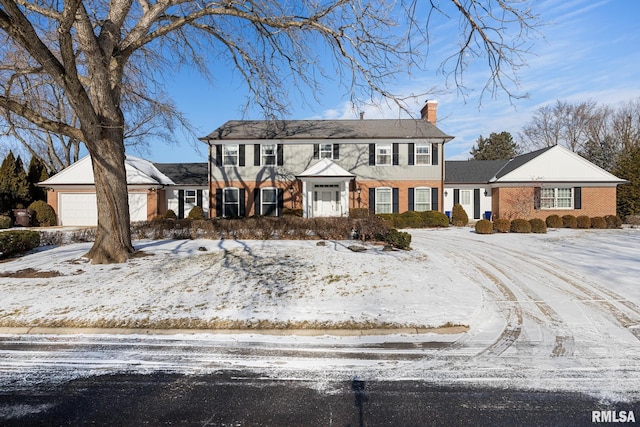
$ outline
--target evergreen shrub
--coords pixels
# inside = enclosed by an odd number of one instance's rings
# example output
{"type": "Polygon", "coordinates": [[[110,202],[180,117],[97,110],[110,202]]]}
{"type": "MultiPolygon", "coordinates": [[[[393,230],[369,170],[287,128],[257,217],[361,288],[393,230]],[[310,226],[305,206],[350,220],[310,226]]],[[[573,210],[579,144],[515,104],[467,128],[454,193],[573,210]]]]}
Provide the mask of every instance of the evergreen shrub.
{"type": "Polygon", "coordinates": [[[13,223],[11,217],[4,215],[0,215],[0,229],[7,229],[12,227],[13,223]]]}
{"type": "Polygon", "coordinates": [[[582,229],[587,229],[591,228],[591,220],[588,216],[584,215],[579,215],[576,219],[577,228],[582,229]]]}
{"type": "Polygon", "coordinates": [[[168,209],[164,215],[164,218],[167,219],[177,219],[177,216],[175,212],[171,209],[168,209]]]}
{"type": "Polygon", "coordinates": [[[530,233],[531,231],[531,225],[528,220],[518,218],[511,221],[510,230],[511,232],[516,233],[530,233]]]}
{"type": "Polygon", "coordinates": [[[531,232],[536,233],[541,233],[543,234],[547,232],[547,227],[546,222],[541,219],[535,218],[530,220],[529,221],[529,222],[531,226],[531,232]]]}
{"type": "Polygon", "coordinates": [[[604,218],[606,222],[607,226],[607,228],[614,229],[621,228],[622,226],[622,220],[616,215],[606,215],[604,218]]]}
{"type": "Polygon", "coordinates": [[[29,230],[17,230],[15,231],[7,231],[0,233],[0,258],[4,258],[22,253],[34,249],[40,245],[40,235],[37,231],[29,230]]]}
{"type": "Polygon", "coordinates": [[[577,220],[575,216],[569,214],[562,216],[563,226],[563,228],[577,228],[577,220]]]}
{"type": "Polygon", "coordinates": [[[477,234],[492,234],[493,232],[493,225],[489,220],[483,219],[478,221],[477,221],[475,225],[475,230],[477,234]]]}
{"type": "Polygon", "coordinates": [[[502,233],[506,233],[510,231],[511,221],[507,219],[501,219],[499,218],[493,221],[493,228],[495,232],[502,233]]]}
{"type": "Polygon", "coordinates": [[[591,228],[598,229],[606,229],[607,227],[607,223],[604,217],[594,217],[590,219],[591,224],[591,228]]]}
{"type": "Polygon", "coordinates": [[[195,206],[190,210],[188,215],[188,219],[195,220],[200,220],[204,219],[204,212],[201,206],[195,206]]]}
{"type": "Polygon", "coordinates": [[[563,226],[563,221],[561,217],[558,215],[554,214],[547,217],[545,223],[546,221],[546,226],[549,228],[562,228],[563,226]]]}
{"type": "Polygon", "coordinates": [[[35,225],[45,227],[54,226],[57,224],[57,220],[55,212],[53,208],[45,202],[41,200],[32,203],[28,208],[29,209],[35,212],[35,225]]]}
{"type": "Polygon", "coordinates": [[[387,243],[398,249],[409,250],[411,242],[412,236],[406,232],[402,232],[392,228],[387,233],[383,240],[387,243]]]}
{"type": "Polygon", "coordinates": [[[459,204],[454,204],[452,211],[452,224],[455,226],[466,226],[469,221],[468,216],[462,205],[458,203],[459,204]]]}

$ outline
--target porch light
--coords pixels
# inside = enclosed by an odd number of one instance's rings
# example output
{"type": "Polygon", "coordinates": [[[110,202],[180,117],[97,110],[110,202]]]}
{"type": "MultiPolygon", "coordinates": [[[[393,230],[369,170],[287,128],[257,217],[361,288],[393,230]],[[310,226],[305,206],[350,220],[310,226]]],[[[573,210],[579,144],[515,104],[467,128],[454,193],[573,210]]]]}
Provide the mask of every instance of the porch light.
{"type": "Polygon", "coordinates": [[[361,193],[361,187],[358,187],[356,190],[357,194],[360,195],[361,193]]]}
{"type": "Polygon", "coordinates": [[[289,187],[289,191],[291,195],[292,196],[293,196],[294,190],[293,186],[292,185],[289,187]]]}
{"type": "Polygon", "coordinates": [[[448,196],[448,192],[446,189],[444,192],[444,196],[447,197],[448,196]]]}

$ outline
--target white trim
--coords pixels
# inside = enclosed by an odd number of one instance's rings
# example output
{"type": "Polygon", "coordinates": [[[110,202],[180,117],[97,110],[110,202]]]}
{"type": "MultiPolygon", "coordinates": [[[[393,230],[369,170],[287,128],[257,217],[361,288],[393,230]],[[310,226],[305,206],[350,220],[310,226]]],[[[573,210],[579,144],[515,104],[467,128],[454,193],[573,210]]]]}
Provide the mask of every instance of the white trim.
{"type": "Polygon", "coordinates": [[[432,159],[433,154],[432,150],[431,143],[414,143],[414,157],[413,162],[415,166],[432,166],[433,164],[433,157],[432,159]],[[428,163],[418,163],[418,146],[426,146],[428,150],[428,163]]]}
{"type": "Polygon", "coordinates": [[[433,204],[432,197],[432,188],[430,187],[420,186],[422,187],[415,187],[414,189],[413,206],[413,210],[416,211],[431,211],[432,209],[433,204]],[[428,208],[423,210],[418,210],[417,207],[417,192],[419,191],[426,191],[428,195],[429,200],[428,204],[428,208]]]}
{"type": "Polygon", "coordinates": [[[375,190],[375,206],[374,210],[376,214],[383,213],[393,213],[393,191],[392,187],[376,187],[375,190]],[[389,195],[389,212],[382,212],[377,208],[380,204],[380,200],[379,193],[382,190],[387,191],[388,189],[389,195]]]}
{"type": "Polygon", "coordinates": [[[239,166],[240,152],[239,148],[239,144],[226,144],[222,145],[222,165],[225,166],[239,166]],[[226,152],[227,148],[232,148],[230,147],[235,147],[235,163],[227,163],[226,160],[228,155],[226,152]]]}
{"type": "MultiPolygon", "coordinates": [[[[275,215],[269,215],[272,216],[279,216],[280,212],[278,210],[278,188],[276,187],[264,187],[260,188],[260,215],[265,215],[263,207],[265,206],[264,197],[265,190],[271,191],[272,189],[275,193],[275,201],[273,204],[275,207],[275,215]]],[[[268,204],[271,205],[271,203],[268,204]]]]}
{"type": "Polygon", "coordinates": [[[235,190],[237,198],[237,200],[235,204],[237,208],[238,217],[240,214],[240,197],[239,188],[237,187],[224,187],[222,190],[222,216],[225,217],[232,217],[226,215],[226,206],[228,205],[230,206],[234,204],[226,201],[226,191],[229,190],[235,190]]]}
{"type": "Polygon", "coordinates": [[[386,144],[376,143],[375,146],[375,165],[378,166],[392,166],[393,164],[393,143],[386,144]],[[381,163],[378,161],[379,153],[379,148],[381,148],[382,147],[388,147],[389,151],[388,157],[390,162],[386,163],[381,163]]]}

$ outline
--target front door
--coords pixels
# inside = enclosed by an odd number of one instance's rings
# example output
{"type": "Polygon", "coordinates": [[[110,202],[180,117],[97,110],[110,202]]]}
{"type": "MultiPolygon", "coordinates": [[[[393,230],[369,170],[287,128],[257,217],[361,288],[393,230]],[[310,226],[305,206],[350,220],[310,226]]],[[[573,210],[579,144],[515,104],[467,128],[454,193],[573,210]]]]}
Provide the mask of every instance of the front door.
{"type": "Polygon", "coordinates": [[[314,190],[314,204],[313,202],[314,217],[322,217],[339,216],[341,215],[340,208],[340,193],[338,185],[326,185],[322,186],[317,186],[314,190]]]}

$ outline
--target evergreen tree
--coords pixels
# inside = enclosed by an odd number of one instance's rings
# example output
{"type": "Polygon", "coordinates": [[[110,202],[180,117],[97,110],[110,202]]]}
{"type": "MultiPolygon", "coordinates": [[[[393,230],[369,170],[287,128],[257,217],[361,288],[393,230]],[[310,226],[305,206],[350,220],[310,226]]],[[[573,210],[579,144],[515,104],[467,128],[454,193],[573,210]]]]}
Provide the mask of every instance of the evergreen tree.
{"type": "Polygon", "coordinates": [[[516,156],[519,151],[519,147],[513,140],[512,135],[508,132],[504,131],[499,133],[491,133],[489,138],[479,137],[477,141],[477,146],[472,147],[471,154],[474,160],[507,160],[516,156]]]}
{"type": "Polygon", "coordinates": [[[0,211],[5,213],[15,208],[20,204],[24,206],[29,203],[30,199],[29,194],[29,185],[26,173],[20,155],[16,158],[11,150],[0,166],[0,211]]]}
{"type": "Polygon", "coordinates": [[[49,178],[49,175],[45,165],[40,158],[33,156],[32,157],[29,164],[28,172],[29,192],[31,201],[36,201],[41,200],[46,201],[46,189],[37,186],[37,183],[41,182],[49,178]]]}
{"type": "Polygon", "coordinates": [[[624,219],[629,215],[640,215],[640,145],[630,149],[619,156],[617,165],[613,172],[618,177],[628,180],[628,184],[618,186],[617,195],[617,212],[618,216],[624,219]]]}

